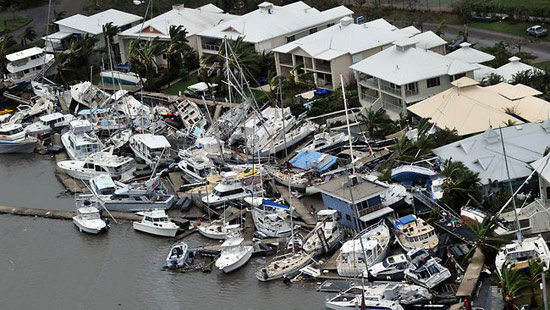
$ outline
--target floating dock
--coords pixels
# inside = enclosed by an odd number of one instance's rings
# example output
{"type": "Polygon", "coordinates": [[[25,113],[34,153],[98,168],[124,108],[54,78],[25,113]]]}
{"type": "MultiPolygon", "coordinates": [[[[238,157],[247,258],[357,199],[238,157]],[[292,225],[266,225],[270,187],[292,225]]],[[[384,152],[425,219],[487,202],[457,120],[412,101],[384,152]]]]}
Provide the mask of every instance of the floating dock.
{"type": "MultiPolygon", "coordinates": [[[[71,220],[76,214],[76,212],[68,211],[60,211],[44,209],[36,208],[16,207],[4,206],[0,206],[0,214],[8,214],[24,216],[29,216],[56,219],[71,220]]],[[[111,211],[110,213],[113,218],[120,220],[137,221],[141,220],[141,217],[133,213],[115,212],[111,211]]],[[[102,214],[106,219],[111,217],[102,209],[102,214]]]]}

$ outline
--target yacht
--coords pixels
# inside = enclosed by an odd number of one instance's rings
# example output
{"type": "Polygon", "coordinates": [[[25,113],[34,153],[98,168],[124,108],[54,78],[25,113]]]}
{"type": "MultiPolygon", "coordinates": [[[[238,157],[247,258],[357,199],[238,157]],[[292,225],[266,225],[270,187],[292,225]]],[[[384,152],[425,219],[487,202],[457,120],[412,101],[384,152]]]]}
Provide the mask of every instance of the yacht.
{"type": "Polygon", "coordinates": [[[31,124],[25,127],[25,131],[30,135],[35,136],[40,136],[47,135],[53,132],[53,131],[57,131],[69,125],[71,121],[75,119],[73,115],[69,114],[64,114],[57,112],[41,116],[40,116],[38,121],[31,124]]]}
{"type": "Polygon", "coordinates": [[[88,120],[97,130],[112,131],[125,129],[128,125],[126,117],[120,114],[111,112],[109,109],[103,108],[96,108],[94,109],[83,109],[78,112],[78,116],[82,119],[88,120]]]}
{"type": "Polygon", "coordinates": [[[190,151],[186,150],[181,150],[178,154],[181,159],[177,166],[183,171],[182,176],[186,181],[190,183],[194,183],[205,182],[207,177],[210,173],[211,169],[214,165],[211,159],[207,155],[206,151],[199,149],[190,151]]]}
{"type": "Polygon", "coordinates": [[[92,234],[99,234],[100,232],[108,230],[109,227],[106,222],[102,220],[100,216],[99,211],[96,207],[92,206],[83,206],[79,208],[78,207],[76,216],[73,217],[73,223],[79,228],[80,232],[84,232],[92,234]]]}
{"type": "Polygon", "coordinates": [[[136,134],[131,137],[129,141],[129,145],[136,157],[138,157],[143,160],[146,164],[153,165],[157,163],[160,160],[167,157],[169,155],[166,154],[171,146],[167,139],[163,136],[159,135],[147,134],[136,134]]]}
{"type": "Polygon", "coordinates": [[[405,254],[400,254],[396,255],[390,256],[380,262],[369,267],[368,272],[372,277],[379,279],[386,280],[399,281],[404,278],[404,270],[408,267],[408,262],[405,254]]]}
{"type": "Polygon", "coordinates": [[[142,79],[139,75],[133,72],[125,72],[114,70],[110,70],[108,71],[104,71],[100,72],[100,77],[103,82],[111,84],[132,85],[132,86],[139,85],[147,80],[144,78],[142,79]]]}
{"type": "Polygon", "coordinates": [[[119,112],[123,113],[128,118],[137,120],[137,122],[141,122],[143,118],[148,118],[151,112],[150,107],[144,104],[131,95],[125,90],[118,90],[111,96],[111,100],[113,103],[113,107],[119,112]]]}
{"type": "Polygon", "coordinates": [[[367,285],[354,285],[326,302],[326,307],[330,309],[356,309],[357,306],[361,306],[363,296],[366,309],[403,309],[401,305],[410,305],[430,302],[432,298],[432,294],[426,288],[416,285],[404,283],[388,282],[374,282],[367,285]]]}
{"type": "Polygon", "coordinates": [[[500,274],[502,266],[506,264],[513,269],[523,269],[528,267],[530,261],[535,260],[539,260],[546,268],[550,267],[550,251],[546,242],[542,236],[538,235],[533,237],[523,238],[521,244],[518,240],[514,240],[509,244],[504,245],[497,253],[495,260],[496,271],[500,274]]]}
{"type": "Polygon", "coordinates": [[[84,180],[89,180],[94,177],[101,174],[109,174],[114,179],[124,182],[133,178],[136,167],[134,159],[130,157],[113,155],[111,151],[106,151],[94,153],[83,160],[68,160],[57,162],[57,167],[73,178],[84,180]]]}
{"type": "Polygon", "coordinates": [[[262,237],[276,238],[289,237],[291,233],[290,217],[287,211],[283,209],[264,206],[263,208],[259,207],[253,207],[251,211],[253,221],[258,234],[262,237]]]}
{"type": "Polygon", "coordinates": [[[253,185],[249,186],[245,185],[243,181],[233,180],[223,180],[214,187],[213,192],[201,198],[202,202],[206,205],[210,207],[214,207],[223,205],[232,201],[238,201],[250,196],[261,196],[263,190],[260,185],[253,185]]]}
{"type": "Polygon", "coordinates": [[[0,154],[7,153],[32,153],[38,144],[38,140],[34,137],[28,136],[28,135],[20,124],[12,123],[5,123],[0,125],[0,154]]]}
{"type": "Polygon", "coordinates": [[[72,98],[69,91],[65,90],[63,87],[53,84],[47,84],[32,80],[31,83],[31,87],[35,95],[39,97],[44,98],[53,102],[59,102],[63,101],[66,104],[70,104],[72,98]]]}
{"type": "Polygon", "coordinates": [[[324,253],[330,253],[338,246],[345,236],[345,232],[338,222],[338,211],[334,210],[322,210],[317,213],[317,222],[315,227],[306,237],[303,246],[303,250],[314,256],[324,253]]]}
{"type": "Polygon", "coordinates": [[[99,151],[103,147],[98,137],[94,134],[91,123],[86,120],[72,120],[69,125],[69,130],[60,137],[67,153],[72,160],[84,160],[90,155],[99,151]]]}
{"type": "Polygon", "coordinates": [[[189,256],[189,249],[187,244],[183,242],[178,242],[173,244],[168,255],[166,259],[166,266],[169,268],[178,268],[182,267],[187,264],[187,260],[189,256]]]}
{"type": "Polygon", "coordinates": [[[271,143],[269,143],[263,148],[261,152],[261,156],[265,156],[278,154],[286,149],[289,149],[303,141],[303,140],[316,131],[319,127],[319,125],[310,121],[307,121],[297,126],[284,135],[279,137],[271,143]]]}
{"type": "Polygon", "coordinates": [[[144,186],[139,184],[133,184],[127,185],[114,180],[107,174],[103,174],[90,179],[90,188],[93,194],[83,194],[79,197],[93,200],[99,200],[104,207],[110,211],[133,212],[144,211],[154,209],[160,209],[165,210],[170,208],[175,203],[175,195],[167,194],[160,187],[160,181],[158,176],[146,181],[144,186]]]}
{"type": "Polygon", "coordinates": [[[286,171],[284,172],[280,169],[276,167],[268,165],[265,165],[264,167],[267,173],[278,183],[289,187],[289,183],[292,188],[298,190],[305,191],[312,183],[309,178],[307,172],[291,173],[286,171]]]}
{"type": "Polygon", "coordinates": [[[284,277],[289,278],[293,276],[298,273],[304,267],[310,264],[313,260],[309,254],[304,252],[298,253],[291,253],[280,256],[274,258],[270,261],[264,266],[259,268],[256,273],[256,278],[259,280],[264,282],[279,279],[284,277]]]}
{"type": "Polygon", "coordinates": [[[222,220],[218,220],[208,223],[203,223],[199,224],[197,228],[200,234],[207,238],[217,240],[224,240],[228,238],[233,234],[237,233],[241,230],[241,226],[238,224],[229,224],[222,220]]]}
{"type": "Polygon", "coordinates": [[[8,73],[5,77],[5,82],[7,82],[8,86],[16,86],[23,87],[27,85],[36,77],[41,75],[45,76],[53,74],[54,55],[45,53],[44,49],[37,47],[33,47],[18,52],[6,55],[8,63],[6,66],[8,73]]]}
{"type": "Polygon", "coordinates": [[[216,267],[226,273],[234,271],[245,265],[250,259],[252,255],[253,251],[253,246],[244,245],[244,238],[239,236],[229,238],[224,241],[221,246],[221,253],[215,263],[216,267]]]}
{"type": "Polygon", "coordinates": [[[138,222],[134,221],[133,224],[133,229],[139,231],[147,233],[154,235],[166,237],[175,237],[175,236],[179,229],[179,226],[172,222],[163,209],[154,209],[149,211],[140,212],[137,214],[143,215],[142,220],[138,222]]]}
{"type": "Polygon", "coordinates": [[[179,117],[185,129],[185,135],[190,136],[196,139],[200,138],[204,133],[207,122],[206,118],[203,114],[199,107],[193,102],[188,100],[184,100],[175,104],[179,117]]]}
{"type": "Polygon", "coordinates": [[[16,123],[20,123],[28,119],[33,119],[34,117],[38,117],[44,114],[54,113],[54,103],[48,99],[43,98],[34,97],[30,99],[30,104],[20,104],[16,107],[17,111],[9,118],[9,122],[16,123]]]}
{"type": "Polygon", "coordinates": [[[91,108],[102,108],[105,104],[111,100],[111,96],[107,93],[91,83],[90,81],[86,81],[70,86],[70,92],[72,97],[77,103],[81,104],[86,107],[91,108]]]}
{"type": "Polygon", "coordinates": [[[450,271],[445,267],[440,264],[440,259],[432,257],[425,249],[418,248],[409,251],[406,255],[409,262],[407,269],[404,272],[406,278],[411,280],[416,283],[429,289],[433,288],[451,277],[450,271]]]}
{"type": "Polygon", "coordinates": [[[367,228],[361,232],[353,239],[345,242],[341,248],[340,253],[336,260],[337,266],[337,271],[340,276],[347,277],[355,277],[363,274],[366,269],[383,260],[386,256],[388,250],[391,237],[390,232],[383,219],[379,222],[367,228]]]}
{"type": "Polygon", "coordinates": [[[303,150],[307,150],[321,152],[329,152],[337,149],[349,143],[349,139],[348,135],[342,132],[336,132],[332,133],[326,132],[321,132],[321,133],[314,135],[313,141],[308,145],[303,148],[303,150]]]}
{"type": "Polygon", "coordinates": [[[433,227],[422,219],[418,218],[414,215],[407,215],[396,220],[394,218],[392,222],[397,241],[406,252],[416,248],[420,248],[428,250],[435,249],[439,243],[439,240],[433,227]]]}
{"type": "Polygon", "coordinates": [[[119,149],[125,146],[129,141],[133,133],[131,129],[123,129],[125,130],[118,131],[112,135],[108,138],[107,142],[110,146],[111,144],[115,150],[119,149]]]}
{"type": "Polygon", "coordinates": [[[245,120],[248,113],[251,107],[250,100],[246,99],[242,103],[233,106],[227,111],[220,116],[208,129],[205,134],[206,137],[209,137],[223,141],[226,141],[236,130],[239,125],[245,120]]]}

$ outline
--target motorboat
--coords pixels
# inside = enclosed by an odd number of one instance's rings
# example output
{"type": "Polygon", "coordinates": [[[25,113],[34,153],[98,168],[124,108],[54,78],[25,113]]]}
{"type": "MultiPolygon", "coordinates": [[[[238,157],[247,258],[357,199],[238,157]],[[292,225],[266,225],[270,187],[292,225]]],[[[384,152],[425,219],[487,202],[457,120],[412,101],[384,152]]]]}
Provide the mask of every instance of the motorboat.
{"type": "Polygon", "coordinates": [[[147,134],[136,134],[131,137],[129,141],[129,145],[136,157],[142,159],[146,164],[153,165],[157,163],[160,160],[167,157],[169,149],[171,146],[167,139],[163,136],[159,135],[147,134]]]}
{"type": "Polygon", "coordinates": [[[253,221],[258,234],[263,237],[275,238],[284,237],[290,237],[292,229],[291,231],[290,217],[286,209],[283,209],[264,205],[263,207],[253,207],[251,211],[253,221]]]}
{"type": "Polygon", "coordinates": [[[36,96],[44,98],[53,102],[62,102],[66,104],[70,103],[72,98],[70,92],[71,91],[66,90],[62,87],[54,84],[49,84],[43,83],[33,80],[31,82],[31,87],[33,91],[36,96]]]}
{"type": "Polygon", "coordinates": [[[187,244],[183,242],[178,242],[172,245],[169,253],[166,259],[166,266],[169,268],[179,268],[184,266],[187,264],[187,260],[189,256],[189,249],[187,244]]]}
{"type": "Polygon", "coordinates": [[[224,180],[215,186],[212,192],[201,199],[204,204],[210,207],[214,207],[223,205],[228,203],[232,201],[238,201],[250,196],[260,196],[263,192],[263,188],[259,185],[252,184],[248,187],[243,181],[237,180],[224,180]]]}
{"type": "Polygon", "coordinates": [[[143,216],[142,221],[133,221],[133,229],[139,231],[150,234],[165,237],[175,237],[175,236],[179,229],[178,225],[172,222],[163,209],[154,209],[149,211],[139,212],[138,214],[143,216]]]}
{"type": "Polygon", "coordinates": [[[314,256],[324,253],[330,253],[338,246],[345,236],[345,232],[338,221],[338,211],[334,210],[322,210],[317,213],[317,222],[315,227],[306,237],[303,246],[304,251],[314,256]]]}
{"type": "Polygon", "coordinates": [[[313,260],[311,256],[307,253],[303,252],[297,253],[290,253],[280,256],[275,257],[264,266],[259,268],[256,273],[256,278],[261,281],[270,281],[278,279],[285,277],[290,278],[296,274],[304,267],[310,264],[313,260]]]}
{"type": "Polygon", "coordinates": [[[220,256],[218,258],[215,263],[216,267],[226,273],[234,271],[245,265],[250,259],[252,255],[253,251],[253,246],[244,245],[244,238],[237,236],[235,237],[231,237],[227,239],[222,243],[220,256]]]}
{"type": "Polygon", "coordinates": [[[527,238],[523,238],[521,242],[514,240],[510,243],[503,246],[498,252],[495,259],[495,264],[497,272],[500,274],[502,266],[507,265],[512,269],[524,269],[528,267],[530,261],[539,260],[546,268],[550,267],[550,251],[546,242],[540,234],[536,236],[527,238]]]}
{"type": "Polygon", "coordinates": [[[90,81],[84,81],[70,86],[70,92],[73,99],[78,103],[88,108],[102,108],[105,104],[111,100],[111,96],[107,93],[91,83],[90,81]]]}
{"type": "Polygon", "coordinates": [[[421,166],[415,165],[409,164],[411,165],[403,165],[392,169],[391,174],[391,179],[399,182],[405,185],[420,184],[424,184],[432,178],[436,177],[437,173],[432,169],[421,166]]]}
{"type": "Polygon", "coordinates": [[[64,114],[57,112],[53,112],[55,113],[40,116],[38,121],[31,124],[25,127],[25,131],[30,135],[35,136],[41,136],[49,134],[54,131],[58,131],[67,126],[74,120],[74,116],[70,114],[64,114]]]}
{"type": "Polygon", "coordinates": [[[115,109],[123,114],[127,117],[134,120],[139,123],[145,118],[148,118],[151,111],[150,107],[144,104],[131,95],[125,90],[118,90],[111,96],[111,100],[115,109]]]}
{"type": "Polygon", "coordinates": [[[106,108],[95,108],[93,109],[83,109],[78,112],[79,118],[87,120],[93,125],[94,129],[112,132],[113,131],[125,129],[128,125],[128,122],[125,116],[112,111],[106,108]]]}
{"type": "Polygon", "coordinates": [[[280,136],[276,139],[269,143],[263,148],[261,152],[261,156],[275,155],[285,150],[293,147],[301,142],[310,135],[319,129],[319,125],[310,121],[306,121],[288,132],[284,135],[280,136]]]}
{"type": "Polygon", "coordinates": [[[193,139],[197,139],[201,137],[205,130],[207,124],[207,120],[198,106],[193,102],[188,100],[184,100],[175,104],[178,115],[185,129],[185,135],[193,137],[193,139]]]}
{"type": "Polygon", "coordinates": [[[408,262],[405,254],[398,254],[396,255],[390,256],[378,263],[373,265],[368,268],[368,273],[373,277],[379,279],[386,280],[399,281],[404,278],[404,270],[408,267],[408,262]]]}
{"type": "Polygon", "coordinates": [[[16,123],[20,123],[28,119],[32,119],[40,116],[46,114],[50,114],[54,112],[54,104],[51,100],[44,98],[34,97],[30,99],[30,104],[21,104],[16,107],[16,112],[9,118],[9,122],[16,123]]]}
{"type": "MultiPolygon", "coordinates": [[[[321,132],[321,133],[314,135],[313,141],[302,149],[307,150],[321,152],[329,152],[340,148],[348,143],[349,143],[349,136],[342,132],[335,132],[331,133],[327,132],[321,132]]],[[[351,140],[356,140],[355,138],[351,140]]]]}
{"type": "Polygon", "coordinates": [[[399,206],[403,204],[412,204],[413,200],[412,196],[403,185],[399,184],[383,182],[379,180],[377,176],[369,174],[362,177],[367,180],[375,183],[388,189],[380,194],[383,204],[389,207],[399,206]]]}
{"type": "Polygon", "coordinates": [[[92,234],[99,234],[100,232],[108,230],[109,226],[100,216],[99,210],[95,207],[90,205],[91,206],[83,206],[77,209],[76,216],[73,217],[73,223],[79,228],[80,232],[84,232],[92,234]]]}
{"type": "Polygon", "coordinates": [[[183,171],[182,176],[187,182],[192,183],[204,182],[211,171],[211,169],[214,165],[211,159],[207,155],[205,151],[201,149],[198,149],[190,151],[186,150],[181,150],[178,154],[181,159],[177,166],[183,171]]]}
{"type": "Polygon", "coordinates": [[[396,238],[399,244],[406,252],[416,248],[420,248],[430,250],[436,248],[439,243],[439,239],[435,232],[435,229],[428,223],[422,219],[411,214],[402,217],[396,220],[392,218],[392,222],[396,238]]]}
{"type": "Polygon", "coordinates": [[[391,282],[374,282],[367,285],[354,285],[336,296],[328,300],[325,305],[329,309],[356,309],[357,305],[360,308],[364,297],[365,309],[403,309],[401,305],[411,305],[431,302],[432,295],[427,288],[412,284],[391,282]]]}
{"type": "Polygon", "coordinates": [[[125,146],[129,141],[133,133],[131,129],[126,129],[118,131],[109,137],[107,141],[109,145],[112,145],[115,150],[119,149],[125,146]]]}
{"type": "Polygon", "coordinates": [[[125,72],[114,70],[104,71],[100,72],[100,77],[103,82],[111,84],[132,85],[139,85],[147,80],[144,78],[142,79],[139,75],[133,72],[125,72]]]}
{"type": "Polygon", "coordinates": [[[443,198],[443,192],[444,194],[443,187],[442,187],[446,179],[445,177],[436,177],[431,180],[430,191],[431,191],[432,199],[437,200],[439,200],[443,198]]]}
{"type": "Polygon", "coordinates": [[[101,174],[89,180],[90,188],[93,194],[83,194],[79,197],[93,200],[99,200],[104,207],[110,211],[130,212],[147,211],[145,210],[158,209],[165,210],[170,208],[175,202],[175,195],[167,194],[161,187],[161,183],[158,176],[146,181],[144,185],[135,183],[127,185],[113,180],[109,174],[101,174]]]}
{"type": "Polygon", "coordinates": [[[231,107],[231,108],[220,116],[208,129],[205,134],[206,137],[220,140],[225,141],[230,138],[232,134],[236,131],[237,127],[245,120],[248,113],[251,107],[251,102],[249,99],[245,99],[242,103],[231,107]]]}
{"type": "Polygon", "coordinates": [[[88,156],[101,150],[102,146],[102,143],[93,131],[92,124],[86,120],[72,120],[69,125],[69,130],[62,135],[61,138],[63,145],[69,157],[74,160],[85,160],[88,156]]]}
{"type": "Polygon", "coordinates": [[[266,172],[278,183],[287,186],[290,184],[291,188],[304,191],[307,187],[311,185],[311,182],[306,172],[300,172],[296,173],[284,172],[278,168],[273,166],[268,165],[264,165],[266,172]]]}
{"type": "Polygon", "coordinates": [[[224,240],[228,238],[233,234],[237,233],[241,230],[241,226],[238,224],[229,224],[222,220],[217,220],[209,223],[202,223],[196,227],[200,234],[207,238],[217,240],[224,240]]]}
{"type": "Polygon", "coordinates": [[[432,257],[425,249],[419,248],[408,251],[406,255],[409,262],[407,269],[404,272],[406,279],[409,279],[416,283],[429,289],[433,288],[451,277],[450,271],[445,267],[440,264],[440,259],[432,257]]]}
{"type": "Polygon", "coordinates": [[[38,140],[34,137],[29,136],[23,129],[22,125],[14,123],[5,123],[0,125],[0,154],[9,153],[32,153],[38,144],[38,140]]]}
{"type": "Polygon", "coordinates": [[[28,49],[22,50],[5,56],[8,62],[6,66],[7,74],[4,80],[8,86],[17,86],[22,87],[27,86],[30,81],[39,76],[46,76],[51,75],[55,72],[52,67],[55,62],[53,54],[49,54],[39,47],[33,47],[28,49]]]}
{"type": "Polygon", "coordinates": [[[73,178],[84,180],[89,180],[94,177],[101,174],[109,174],[112,178],[123,182],[132,179],[136,169],[135,160],[131,157],[113,155],[112,151],[105,151],[92,154],[83,160],[68,160],[57,162],[57,167],[73,178]]]}
{"type": "Polygon", "coordinates": [[[383,219],[379,222],[366,228],[351,240],[345,242],[341,248],[340,253],[336,260],[337,266],[337,271],[340,276],[347,277],[355,277],[361,275],[366,271],[368,267],[380,262],[385,258],[388,250],[391,237],[390,232],[383,219]]]}

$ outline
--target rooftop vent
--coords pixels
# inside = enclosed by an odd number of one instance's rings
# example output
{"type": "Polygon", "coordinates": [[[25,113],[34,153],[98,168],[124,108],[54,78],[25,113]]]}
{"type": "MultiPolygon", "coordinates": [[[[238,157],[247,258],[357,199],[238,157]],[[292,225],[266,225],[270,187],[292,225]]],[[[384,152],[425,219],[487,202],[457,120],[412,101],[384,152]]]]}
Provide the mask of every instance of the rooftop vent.
{"type": "Polygon", "coordinates": [[[260,4],[259,3],[258,7],[262,13],[272,14],[273,8],[273,4],[269,2],[264,2],[260,4]]]}
{"type": "Polygon", "coordinates": [[[343,17],[340,21],[340,25],[343,27],[347,26],[353,23],[353,19],[351,17],[347,16],[345,17],[343,17]]]}
{"type": "Polygon", "coordinates": [[[484,133],[483,135],[488,144],[491,144],[496,143],[500,141],[500,137],[498,133],[492,128],[488,128],[484,133]]]}

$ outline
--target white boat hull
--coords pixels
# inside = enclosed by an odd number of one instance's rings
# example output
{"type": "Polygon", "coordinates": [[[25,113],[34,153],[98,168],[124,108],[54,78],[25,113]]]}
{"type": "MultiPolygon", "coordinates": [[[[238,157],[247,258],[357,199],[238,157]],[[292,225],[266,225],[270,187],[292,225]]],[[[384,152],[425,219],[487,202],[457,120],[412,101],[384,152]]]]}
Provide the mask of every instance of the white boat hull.
{"type": "Polygon", "coordinates": [[[216,261],[216,266],[220,269],[225,273],[229,273],[234,271],[240,268],[246,264],[250,259],[252,255],[253,251],[253,247],[252,246],[248,246],[246,251],[244,255],[235,262],[231,264],[221,265],[223,266],[218,266],[218,264],[216,261]]]}
{"type": "Polygon", "coordinates": [[[170,228],[152,227],[148,225],[145,225],[140,222],[134,222],[133,225],[133,229],[139,231],[150,234],[158,236],[167,237],[175,237],[176,234],[178,230],[178,228],[170,228]]]}
{"type": "Polygon", "coordinates": [[[102,231],[106,229],[106,225],[100,226],[91,226],[87,225],[83,222],[75,217],[73,217],[73,222],[80,232],[85,232],[91,234],[98,234],[102,232],[102,231]]]}

